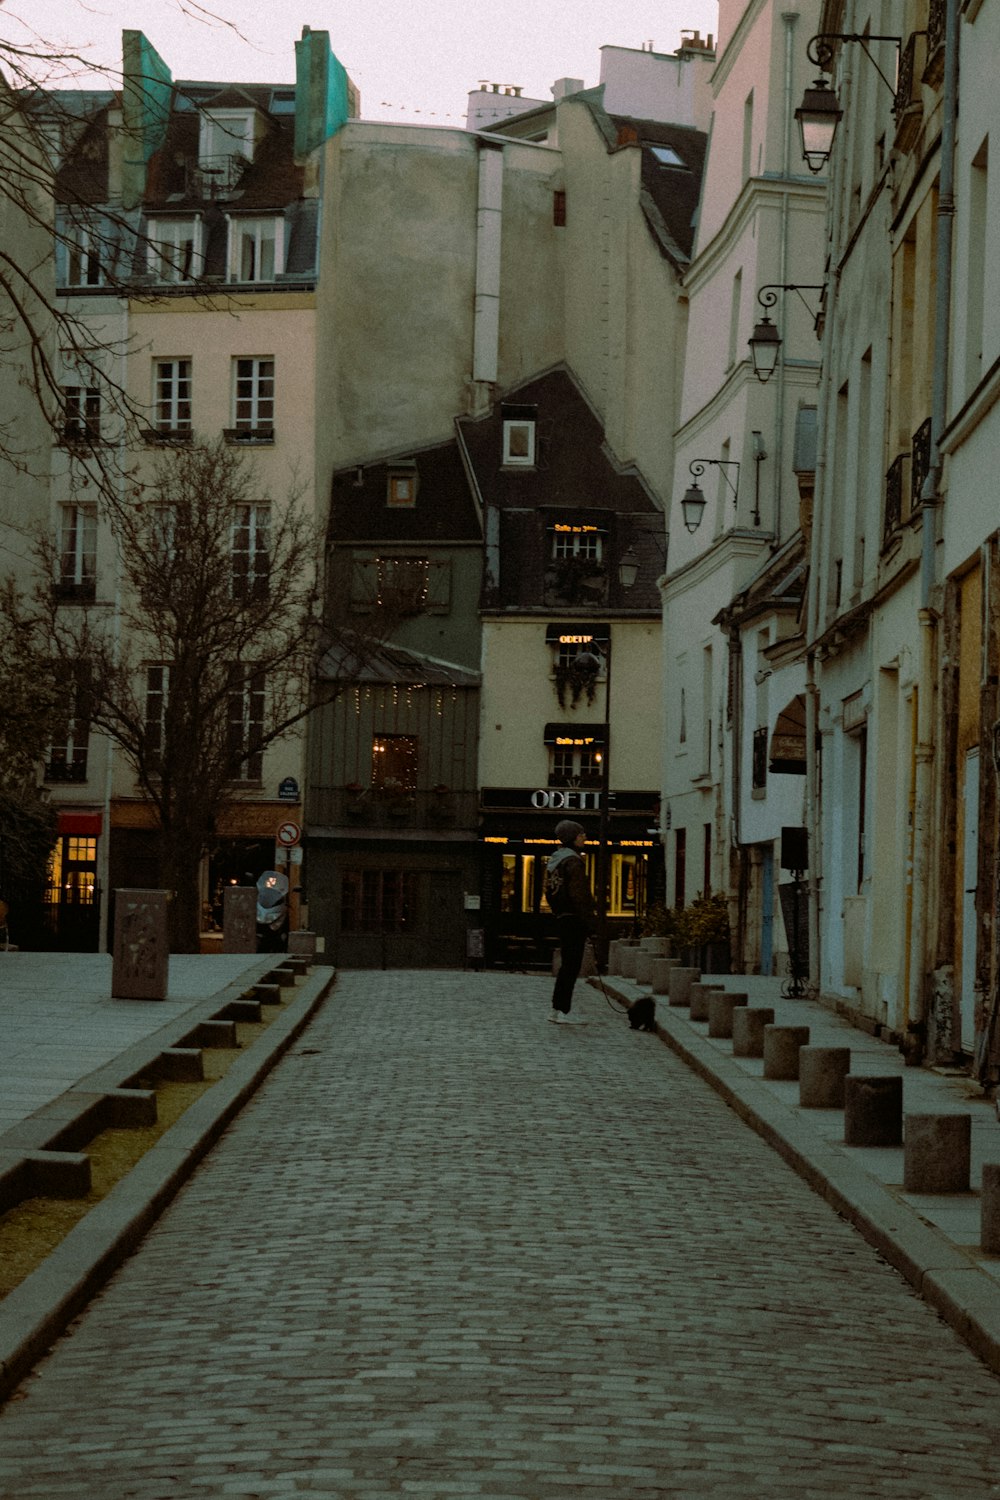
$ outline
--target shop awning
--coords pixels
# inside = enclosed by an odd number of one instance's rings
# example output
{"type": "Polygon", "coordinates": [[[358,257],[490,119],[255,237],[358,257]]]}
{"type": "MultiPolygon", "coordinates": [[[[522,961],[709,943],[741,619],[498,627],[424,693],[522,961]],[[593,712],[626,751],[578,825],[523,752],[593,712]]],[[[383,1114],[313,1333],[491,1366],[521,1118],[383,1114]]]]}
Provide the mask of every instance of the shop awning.
{"type": "Polygon", "coordinates": [[[571,644],[586,645],[592,642],[607,642],[610,638],[610,627],[607,622],[571,621],[563,623],[549,623],[546,628],[546,643],[550,645],[559,644],[571,644]]]}
{"type": "Polygon", "coordinates": [[[60,810],[58,814],[58,834],[88,837],[101,837],[103,816],[101,812],[91,812],[60,810]]]}
{"type": "Polygon", "coordinates": [[[778,717],[770,740],[769,771],[801,775],[806,775],[806,706],[804,693],[795,696],[778,717]]]}

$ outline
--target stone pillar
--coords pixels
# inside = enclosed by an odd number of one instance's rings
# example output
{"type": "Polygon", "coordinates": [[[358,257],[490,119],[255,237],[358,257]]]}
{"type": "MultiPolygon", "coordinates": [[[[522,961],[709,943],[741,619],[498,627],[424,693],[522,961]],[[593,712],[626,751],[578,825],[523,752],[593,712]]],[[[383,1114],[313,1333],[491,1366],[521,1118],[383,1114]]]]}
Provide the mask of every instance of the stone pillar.
{"type": "Polygon", "coordinates": [[[255,887],[227,886],[223,892],[223,952],[227,954],[255,953],[257,949],[256,916],[257,891],[255,887]]]}
{"type": "Polygon", "coordinates": [[[653,965],[655,960],[655,954],[641,948],[636,952],[635,969],[635,979],[638,984],[649,984],[651,981],[653,965]]]}
{"type": "Polygon", "coordinates": [[[1000,1255],[1000,1163],[986,1163],[982,1170],[981,1222],[981,1247],[984,1252],[994,1255],[1000,1255]]]}
{"type": "Polygon", "coordinates": [[[695,981],[691,986],[690,993],[690,1016],[693,1021],[702,1021],[707,1022],[709,1018],[709,997],[711,993],[723,991],[724,986],[718,985],[709,985],[695,981]]]}
{"type": "Polygon", "coordinates": [[[700,978],[700,971],[696,968],[675,965],[670,972],[668,984],[668,1005],[682,1007],[690,1004],[692,984],[700,978]]]}
{"type": "Polygon", "coordinates": [[[804,1026],[782,1026],[771,1024],[764,1028],[763,1076],[767,1079],[796,1081],[799,1077],[799,1052],[809,1043],[810,1029],[804,1026]]]}
{"type": "Polygon", "coordinates": [[[904,1138],[904,1191],[915,1193],[962,1193],[970,1190],[971,1142],[971,1116],[967,1114],[912,1114],[906,1116],[904,1138]]]}
{"type": "Polygon", "coordinates": [[[305,956],[310,962],[315,958],[316,948],[316,934],[311,931],[301,929],[294,931],[289,931],[287,945],[287,954],[292,955],[305,956]]]}
{"type": "Polygon", "coordinates": [[[675,966],[674,960],[666,957],[654,957],[652,967],[650,981],[653,995],[667,995],[669,991],[670,974],[675,966]]]}
{"type": "Polygon", "coordinates": [[[722,990],[709,993],[708,1016],[708,1037],[723,1039],[731,1038],[733,1034],[734,1013],[737,1008],[748,1006],[748,994],[722,990]]]}
{"type": "Polygon", "coordinates": [[[640,951],[637,946],[629,944],[622,946],[619,951],[620,976],[635,980],[637,963],[640,951]]]}
{"type": "Polygon", "coordinates": [[[112,998],[163,1000],[167,997],[169,957],[168,912],[169,891],[120,889],[115,892],[115,922],[112,979],[112,998]]]}
{"type": "Polygon", "coordinates": [[[801,1049],[799,1058],[800,1106],[808,1108],[844,1108],[844,1082],[850,1070],[850,1048],[807,1046],[801,1049]]]}
{"type": "Polygon", "coordinates": [[[903,1080],[900,1075],[884,1076],[849,1075],[845,1080],[845,1144],[853,1146],[899,1146],[902,1142],[902,1120],[903,1080]]]}
{"type": "Polygon", "coordinates": [[[620,972],[620,965],[619,954],[622,940],[616,939],[610,942],[608,948],[607,970],[608,976],[618,975],[620,972]]]}
{"type": "Polygon", "coordinates": [[[763,1057],[765,1027],[774,1023],[774,1009],[769,1007],[750,1007],[746,1006],[735,1010],[733,1017],[733,1056],[756,1058],[763,1057]]]}

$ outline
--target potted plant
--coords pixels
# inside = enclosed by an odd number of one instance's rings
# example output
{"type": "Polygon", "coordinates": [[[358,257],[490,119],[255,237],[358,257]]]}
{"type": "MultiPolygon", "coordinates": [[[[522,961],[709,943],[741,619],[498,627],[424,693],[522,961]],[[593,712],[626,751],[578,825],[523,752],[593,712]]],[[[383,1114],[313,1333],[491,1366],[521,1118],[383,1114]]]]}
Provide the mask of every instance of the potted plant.
{"type": "Polygon", "coordinates": [[[730,965],[730,932],[727,897],[721,892],[698,894],[691,905],[672,911],[674,948],[686,953],[689,963],[701,968],[702,972],[728,973],[730,965]]]}
{"type": "Polygon", "coordinates": [[[593,651],[578,652],[568,663],[557,663],[555,670],[556,693],[560,707],[565,708],[567,692],[571,695],[571,706],[576,707],[581,697],[585,695],[588,705],[593,704],[600,665],[600,659],[593,651]]]}

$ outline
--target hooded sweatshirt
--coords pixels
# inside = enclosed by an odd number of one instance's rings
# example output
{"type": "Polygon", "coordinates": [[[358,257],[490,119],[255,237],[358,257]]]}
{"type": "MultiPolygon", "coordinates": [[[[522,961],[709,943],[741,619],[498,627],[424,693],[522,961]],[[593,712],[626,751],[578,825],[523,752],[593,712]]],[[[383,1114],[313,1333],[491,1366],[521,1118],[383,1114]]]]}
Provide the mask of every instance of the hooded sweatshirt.
{"type": "Polygon", "coordinates": [[[588,920],[594,916],[594,903],[587,876],[586,859],[572,847],[562,846],[549,857],[546,868],[545,893],[549,905],[555,916],[575,916],[588,920]]]}

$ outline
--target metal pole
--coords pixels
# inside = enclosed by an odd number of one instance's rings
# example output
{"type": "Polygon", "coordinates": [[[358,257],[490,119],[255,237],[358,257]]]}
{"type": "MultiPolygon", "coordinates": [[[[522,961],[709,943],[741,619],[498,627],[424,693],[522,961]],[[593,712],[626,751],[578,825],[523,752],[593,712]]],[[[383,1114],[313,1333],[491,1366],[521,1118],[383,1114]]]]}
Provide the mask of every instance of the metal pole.
{"type": "Polygon", "coordinates": [[[611,627],[609,623],[605,660],[606,666],[605,688],[604,745],[602,759],[600,803],[597,906],[598,910],[598,963],[606,969],[609,947],[608,912],[608,894],[610,854],[609,845],[610,751],[612,661],[611,627]]]}

